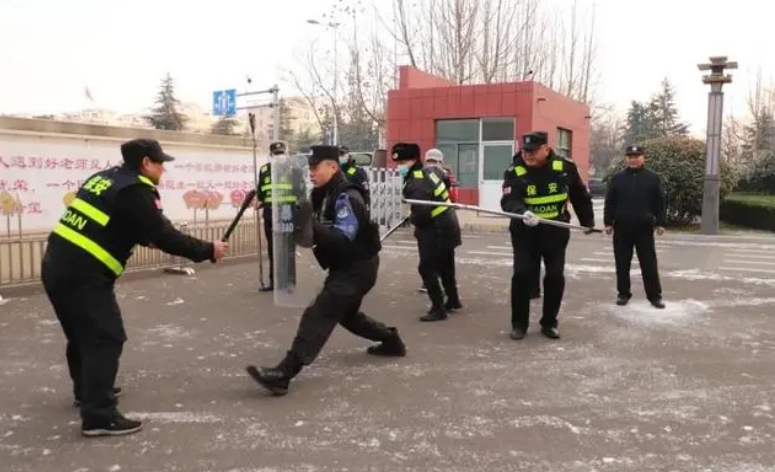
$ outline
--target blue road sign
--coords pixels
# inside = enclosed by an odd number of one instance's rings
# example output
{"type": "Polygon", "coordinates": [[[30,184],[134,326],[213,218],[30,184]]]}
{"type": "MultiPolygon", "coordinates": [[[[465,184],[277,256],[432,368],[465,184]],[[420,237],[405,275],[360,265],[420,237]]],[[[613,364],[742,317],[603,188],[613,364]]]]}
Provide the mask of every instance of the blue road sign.
{"type": "Polygon", "coordinates": [[[236,114],[236,89],[231,89],[227,90],[213,91],[213,115],[218,117],[223,116],[230,117],[236,114]]]}

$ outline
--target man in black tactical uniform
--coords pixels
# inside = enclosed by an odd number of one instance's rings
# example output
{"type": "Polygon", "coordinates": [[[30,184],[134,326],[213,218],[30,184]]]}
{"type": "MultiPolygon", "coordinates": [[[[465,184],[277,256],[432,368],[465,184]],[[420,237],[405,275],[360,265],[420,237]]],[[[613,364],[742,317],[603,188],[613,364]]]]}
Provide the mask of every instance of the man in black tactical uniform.
{"type": "MultiPolygon", "coordinates": [[[[419,265],[418,269],[432,304],[430,311],[419,320],[428,322],[446,320],[448,313],[462,308],[455,278],[454,249],[462,244],[461,233],[457,217],[454,209],[446,206],[429,206],[411,205],[410,223],[415,227],[415,236],[418,241],[419,257],[419,265]],[[445,304],[444,292],[448,298],[445,304]]],[[[392,157],[404,179],[403,198],[408,199],[434,201],[450,203],[448,190],[438,172],[424,167],[421,158],[419,145],[412,143],[396,143],[392,149],[392,157]]]]}
{"type": "Polygon", "coordinates": [[[334,146],[313,146],[309,157],[310,177],[314,187],[310,203],[306,201],[300,203],[297,214],[297,231],[303,233],[308,225],[312,225],[312,242],[314,255],[322,268],[329,271],[321,292],[302,315],[295,339],[285,358],[275,368],[246,367],[250,376],[274,395],[283,395],[287,393],[290,381],[300,372],[303,366],[311,364],[319,354],[337,324],[358,336],[381,343],[367,348],[369,354],[387,356],[406,356],[406,348],[396,329],[373,320],[360,311],[362,300],[375,284],[378,276],[380,243],[378,226],[372,222],[363,197],[365,189],[347,180],[338,163],[339,149],[334,146]],[[312,222],[307,221],[311,213],[312,222]]]}
{"type": "Polygon", "coordinates": [[[556,324],[563,297],[565,285],[564,271],[566,250],[571,230],[539,223],[539,218],[569,222],[571,218],[566,206],[570,201],[581,225],[590,228],[594,228],[594,217],[592,201],[573,161],[556,155],[549,146],[547,132],[537,131],[524,135],[522,150],[515,159],[514,164],[504,172],[501,205],[503,211],[524,215],[524,220],[512,219],[510,229],[514,258],[513,276],[511,286],[511,337],[518,340],[524,338],[529,324],[530,293],[533,283],[536,267],[543,258],[546,273],[543,281],[544,289],[543,315],[540,321],[542,335],[552,339],[559,339],[560,334],[556,324]]]}
{"type": "Polygon", "coordinates": [[[270,143],[270,161],[260,167],[259,178],[259,187],[257,190],[257,197],[262,213],[264,232],[267,243],[267,251],[269,262],[269,285],[259,288],[259,291],[265,292],[269,292],[273,291],[274,283],[274,264],[273,241],[272,206],[272,192],[273,188],[271,166],[271,157],[279,155],[284,155],[287,151],[285,143],[280,141],[270,143]]]}
{"type": "Polygon", "coordinates": [[[125,418],[116,408],[116,397],[120,390],[114,386],[123,345],[127,339],[114,291],[114,283],[122,274],[136,244],[157,248],[167,253],[188,258],[196,262],[207,260],[216,261],[224,255],[227,244],[219,241],[210,243],[180,233],[163,214],[160,196],[156,187],[164,170],[164,163],[172,160],[155,140],[136,139],[121,145],[124,165],[99,172],[88,178],[50,234],[42,263],[42,282],[67,339],[66,355],[76,402],[80,407],[83,436],[123,435],[138,432],[143,423],[125,418]]]}

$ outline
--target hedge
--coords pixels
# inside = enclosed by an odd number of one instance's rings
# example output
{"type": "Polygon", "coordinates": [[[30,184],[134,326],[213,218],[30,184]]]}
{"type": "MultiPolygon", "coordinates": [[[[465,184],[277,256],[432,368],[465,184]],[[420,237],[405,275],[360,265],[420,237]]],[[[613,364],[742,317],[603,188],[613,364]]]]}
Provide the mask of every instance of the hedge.
{"type": "Polygon", "coordinates": [[[745,173],[736,188],[736,191],[741,192],[762,193],[771,195],[775,195],[775,151],[770,151],[760,156],[748,166],[745,173]]]}
{"type": "MultiPolygon", "coordinates": [[[[666,196],[668,223],[672,225],[687,225],[695,223],[702,213],[702,207],[706,148],[704,141],[688,137],[667,137],[649,140],[639,144],[645,148],[646,166],[660,175],[666,196]]],[[[721,200],[730,193],[735,184],[736,178],[726,164],[722,162],[721,169],[722,184],[721,189],[721,200]]],[[[614,162],[610,175],[626,167],[626,159],[623,155],[620,160],[614,162]]]]}
{"type": "Polygon", "coordinates": [[[775,231],[775,196],[760,194],[732,194],[721,203],[720,210],[720,220],[733,225],[747,228],[770,231],[775,231]]]}

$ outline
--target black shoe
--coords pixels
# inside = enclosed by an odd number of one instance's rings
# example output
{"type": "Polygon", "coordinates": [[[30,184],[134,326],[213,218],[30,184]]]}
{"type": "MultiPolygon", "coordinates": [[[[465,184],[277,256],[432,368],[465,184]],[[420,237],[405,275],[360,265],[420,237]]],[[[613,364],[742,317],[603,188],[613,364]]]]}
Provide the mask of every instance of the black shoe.
{"type": "MultiPolygon", "coordinates": [[[[113,387],[112,392],[114,398],[119,398],[123,393],[121,387],[113,387]]],[[[74,407],[80,407],[81,403],[80,398],[76,397],[73,403],[74,407]]]]}
{"type": "Polygon", "coordinates": [[[432,322],[446,320],[447,318],[447,312],[444,307],[435,307],[430,309],[426,315],[420,317],[420,321],[425,322],[432,322]]]}
{"type": "Polygon", "coordinates": [[[523,340],[526,335],[526,330],[524,330],[517,328],[513,328],[510,333],[510,338],[514,340],[523,340]]]}
{"type": "Polygon", "coordinates": [[[458,300],[448,300],[445,305],[445,310],[449,312],[455,312],[463,308],[462,303],[458,300]]]}
{"type": "Polygon", "coordinates": [[[271,282],[269,285],[263,286],[259,288],[259,292],[270,292],[274,290],[273,284],[271,282]]]}
{"type": "Polygon", "coordinates": [[[282,370],[275,368],[258,368],[250,364],[246,369],[249,375],[258,383],[272,394],[276,396],[282,396],[288,393],[290,378],[282,370]]]}
{"type": "Polygon", "coordinates": [[[629,300],[630,297],[625,296],[621,295],[619,295],[617,296],[616,305],[620,306],[624,306],[628,304],[629,300]]]}
{"type": "Polygon", "coordinates": [[[381,342],[380,344],[371,346],[367,348],[367,353],[373,355],[378,356],[401,357],[406,356],[406,347],[395,328],[390,328],[391,332],[393,333],[391,337],[381,342]]]}
{"type": "Polygon", "coordinates": [[[116,436],[132,434],[140,431],[143,427],[143,422],[129,419],[118,413],[114,418],[108,421],[83,421],[82,426],[82,435],[88,437],[111,436],[116,436]]]}
{"type": "Polygon", "coordinates": [[[664,309],[667,307],[666,306],[660,297],[656,299],[654,299],[650,300],[651,305],[656,308],[659,309],[664,309]]]}
{"type": "Polygon", "coordinates": [[[559,330],[555,327],[542,327],[541,329],[541,333],[546,337],[552,339],[560,339],[560,334],[559,330]]]}

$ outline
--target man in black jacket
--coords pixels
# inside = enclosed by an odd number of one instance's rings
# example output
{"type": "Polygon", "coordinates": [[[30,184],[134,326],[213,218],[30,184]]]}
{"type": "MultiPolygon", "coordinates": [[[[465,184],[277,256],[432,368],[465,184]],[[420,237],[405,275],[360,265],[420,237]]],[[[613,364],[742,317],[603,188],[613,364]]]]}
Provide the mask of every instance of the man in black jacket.
{"type": "Polygon", "coordinates": [[[312,238],[313,252],[319,264],[328,274],[320,293],[312,304],[303,312],[293,344],[284,359],[275,368],[261,368],[251,365],[247,367],[247,372],[255,381],[275,395],[286,395],[290,382],[303,368],[314,361],[338,324],[357,336],[381,343],[368,347],[367,353],[379,356],[406,356],[406,348],[396,329],[385,325],[365,315],[360,309],[363,298],[374,286],[378,276],[380,243],[378,225],[371,220],[364,198],[365,189],[347,179],[339,166],[339,148],[332,146],[313,146],[309,158],[310,178],[314,187],[311,196],[311,207],[308,201],[301,202],[298,209],[299,221],[297,227],[301,229],[307,226],[304,215],[312,214],[312,238]]]}
{"type": "Polygon", "coordinates": [[[594,215],[591,199],[574,162],[556,155],[549,145],[547,132],[535,131],[523,136],[522,151],[504,173],[501,204],[503,211],[524,215],[525,220],[512,219],[510,226],[511,239],[514,253],[514,263],[511,287],[511,337],[516,340],[523,339],[527,331],[529,320],[530,297],[538,261],[543,260],[545,266],[543,315],[540,321],[542,335],[552,339],[560,339],[557,319],[564,295],[565,285],[564,271],[566,250],[570,237],[570,229],[540,223],[540,218],[568,222],[571,217],[567,209],[568,203],[572,205],[581,225],[591,229],[594,225],[594,215]]]}
{"type": "Polygon", "coordinates": [[[115,281],[122,275],[136,244],[151,247],[198,262],[210,259],[213,263],[223,256],[228,244],[218,241],[210,243],[180,233],[163,214],[160,195],[156,187],[164,171],[164,164],[175,159],[162,151],[160,144],[155,140],[137,139],[120,145],[124,165],[99,172],[87,178],[50,235],[42,263],[42,283],[67,339],[66,355],[76,403],[80,408],[83,435],[89,437],[131,434],[142,429],[142,422],[125,418],[116,408],[116,398],[121,391],[114,384],[126,335],[114,288],[115,281]]]}
{"type": "Polygon", "coordinates": [[[653,306],[660,309],[665,308],[662,297],[655,246],[654,231],[659,235],[663,234],[666,221],[666,208],[663,189],[659,175],[644,166],[644,148],[632,144],[626,150],[627,168],[615,174],[610,180],[606,194],[604,212],[604,224],[607,235],[613,233],[613,242],[616,267],[618,297],[616,303],[621,306],[626,305],[631,297],[630,267],[634,248],[639,260],[646,294],[648,299],[653,306]]]}
{"type": "MultiPolygon", "coordinates": [[[[462,308],[455,277],[454,256],[455,249],[462,244],[460,228],[454,208],[445,206],[410,205],[410,222],[415,228],[414,235],[418,242],[419,258],[418,271],[426,288],[432,305],[428,313],[419,319],[424,322],[433,322],[447,319],[447,315],[462,308]],[[448,297],[445,303],[444,294],[448,297]]],[[[423,166],[419,146],[414,143],[396,143],[392,149],[392,160],[397,163],[400,175],[404,178],[404,186],[402,192],[404,199],[435,201],[441,203],[451,203],[448,190],[445,184],[441,173],[423,166]]]]}

